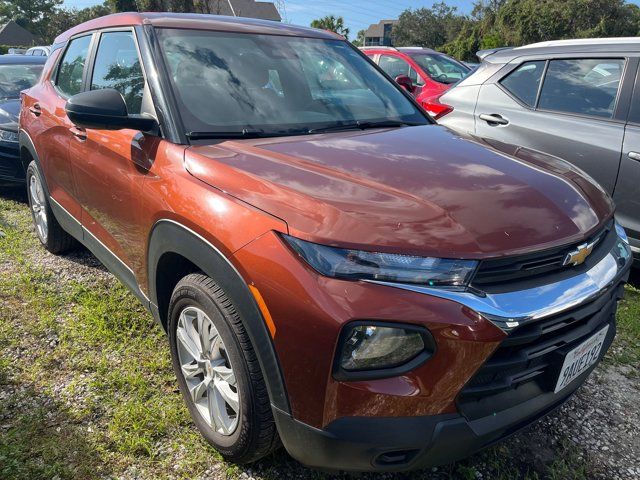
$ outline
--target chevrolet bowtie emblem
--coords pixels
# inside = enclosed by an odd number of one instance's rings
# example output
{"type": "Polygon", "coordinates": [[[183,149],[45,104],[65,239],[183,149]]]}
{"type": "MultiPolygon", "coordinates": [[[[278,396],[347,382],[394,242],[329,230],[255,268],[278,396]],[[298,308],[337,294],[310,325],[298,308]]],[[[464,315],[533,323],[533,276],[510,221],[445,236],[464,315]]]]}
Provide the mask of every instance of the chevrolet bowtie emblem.
{"type": "Polygon", "coordinates": [[[580,245],[574,250],[569,252],[566,256],[563,263],[564,266],[572,265],[573,266],[577,266],[582,264],[592,252],[597,242],[597,240],[589,244],[585,243],[580,245]]]}

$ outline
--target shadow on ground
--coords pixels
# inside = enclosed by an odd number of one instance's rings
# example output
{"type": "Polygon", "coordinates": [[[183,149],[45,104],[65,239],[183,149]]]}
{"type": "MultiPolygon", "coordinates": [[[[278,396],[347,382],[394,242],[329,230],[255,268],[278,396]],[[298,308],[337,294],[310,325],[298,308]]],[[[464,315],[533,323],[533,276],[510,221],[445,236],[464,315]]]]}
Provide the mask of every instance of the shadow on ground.
{"type": "Polygon", "coordinates": [[[87,479],[108,476],[110,472],[101,460],[99,453],[86,440],[87,435],[78,425],[77,421],[70,417],[64,406],[36,387],[20,383],[16,377],[18,369],[10,367],[14,363],[8,357],[0,339],[0,478],[5,480],[74,479],[87,479]]]}

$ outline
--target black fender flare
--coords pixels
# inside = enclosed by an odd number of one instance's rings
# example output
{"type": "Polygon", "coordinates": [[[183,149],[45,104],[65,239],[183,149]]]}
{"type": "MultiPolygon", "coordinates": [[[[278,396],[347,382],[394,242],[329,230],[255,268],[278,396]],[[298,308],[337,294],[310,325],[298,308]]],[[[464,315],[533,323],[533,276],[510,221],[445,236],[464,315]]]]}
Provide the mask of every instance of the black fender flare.
{"type": "MultiPolygon", "coordinates": [[[[19,144],[21,164],[23,162],[22,155],[22,150],[23,148],[27,150],[36,164],[41,174],[43,187],[46,195],[49,199],[50,195],[47,183],[45,174],[34,144],[31,138],[28,133],[24,130],[20,128],[19,135],[19,144]]],[[[23,164],[24,171],[26,175],[26,170],[27,166],[23,164]]]]}
{"type": "Polygon", "coordinates": [[[163,219],[155,223],[149,236],[148,253],[148,280],[151,309],[156,320],[162,320],[162,315],[158,308],[158,292],[156,291],[157,267],[162,256],[167,253],[178,254],[188,260],[217,282],[231,298],[237,308],[256,353],[266,384],[272,406],[287,413],[291,412],[282,374],[273,343],[264,320],[255,300],[241,274],[221,251],[193,230],[173,220],[163,219]]]}

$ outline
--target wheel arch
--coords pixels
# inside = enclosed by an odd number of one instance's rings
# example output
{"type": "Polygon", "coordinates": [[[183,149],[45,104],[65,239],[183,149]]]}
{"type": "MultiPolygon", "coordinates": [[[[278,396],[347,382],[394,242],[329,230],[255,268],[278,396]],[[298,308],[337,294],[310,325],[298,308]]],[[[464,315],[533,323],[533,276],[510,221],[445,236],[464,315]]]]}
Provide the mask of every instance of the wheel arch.
{"type": "Polygon", "coordinates": [[[290,414],[290,408],[283,377],[273,343],[267,327],[257,304],[242,276],[226,256],[216,247],[191,229],[173,220],[163,219],[156,222],[149,237],[148,252],[148,281],[151,309],[155,318],[166,330],[168,326],[167,318],[169,301],[173,289],[180,279],[189,274],[200,271],[215,280],[225,291],[233,301],[242,319],[257,356],[273,406],[290,414]]]}
{"type": "Polygon", "coordinates": [[[47,196],[49,196],[49,191],[45,176],[40,159],[36,151],[36,149],[31,138],[26,131],[21,129],[19,133],[19,145],[20,159],[25,175],[28,167],[31,161],[35,161],[36,164],[41,175],[42,185],[47,196]]]}

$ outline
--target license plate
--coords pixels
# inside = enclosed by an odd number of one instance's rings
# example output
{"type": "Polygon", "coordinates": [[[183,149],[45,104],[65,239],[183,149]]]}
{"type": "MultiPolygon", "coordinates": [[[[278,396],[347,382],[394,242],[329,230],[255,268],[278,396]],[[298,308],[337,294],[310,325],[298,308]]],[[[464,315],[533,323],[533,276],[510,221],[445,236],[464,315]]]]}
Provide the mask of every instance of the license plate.
{"type": "Polygon", "coordinates": [[[566,355],[555,389],[554,393],[557,393],[568,385],[576,378],[594,364],[598,360],[600,352],[604,343],[609,326],[607,326],[572,350],[566,355]]]}

